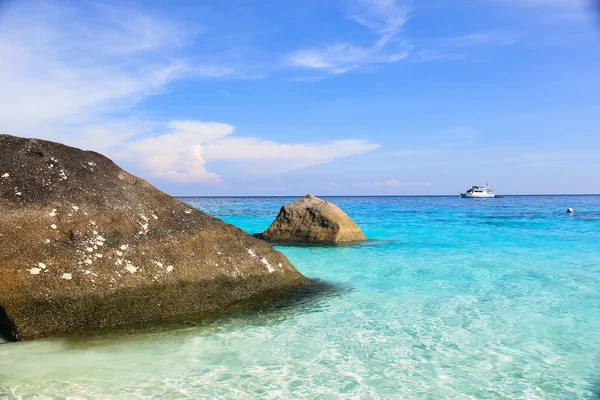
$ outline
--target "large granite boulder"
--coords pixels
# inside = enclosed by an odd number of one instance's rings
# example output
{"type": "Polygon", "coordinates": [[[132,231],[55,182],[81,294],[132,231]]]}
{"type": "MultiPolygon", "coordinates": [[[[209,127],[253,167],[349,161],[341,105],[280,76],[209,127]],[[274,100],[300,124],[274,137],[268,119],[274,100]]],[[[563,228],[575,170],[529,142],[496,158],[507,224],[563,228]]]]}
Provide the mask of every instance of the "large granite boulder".
{"type": "Polygon", "coordinates": [[[366,237],[360,229],[350,218],[347,214],[334,204],[309,194],[302,198],[282,207],[276,219],[266,231],[259,236],[267,241],[314,244],[333,244],[365,241],[366,237]]]}
{"type": "Polygon", "coordinates": [[[305,285],[307,281],[290,263],[285,256],[263,241],[252,237],[235,227],[212,217],[158,190],[143,180],[129,174],[102,155],[47,141],[0,135],[0,332],[12,339],[28,339],[162,319],[184,314],[206,312],[258,294],[305,285]]]}

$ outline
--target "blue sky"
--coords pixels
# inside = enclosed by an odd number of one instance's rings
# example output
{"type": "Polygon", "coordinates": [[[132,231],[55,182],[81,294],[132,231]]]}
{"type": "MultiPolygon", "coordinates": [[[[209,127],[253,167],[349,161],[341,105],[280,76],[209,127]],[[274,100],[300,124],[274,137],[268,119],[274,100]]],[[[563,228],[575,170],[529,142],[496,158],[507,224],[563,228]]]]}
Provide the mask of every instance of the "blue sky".
{"type": "Polygon", "coordinates": [[[0,132],[53,140],[106,154],[124,168],[173,195],[283,195],[451,194],[488,180],[498,193],[600,193],[600,16],[587,0],[489,0],[435,1],[373,0],[183,1],[171,2],[0,1],[0,132]]]}

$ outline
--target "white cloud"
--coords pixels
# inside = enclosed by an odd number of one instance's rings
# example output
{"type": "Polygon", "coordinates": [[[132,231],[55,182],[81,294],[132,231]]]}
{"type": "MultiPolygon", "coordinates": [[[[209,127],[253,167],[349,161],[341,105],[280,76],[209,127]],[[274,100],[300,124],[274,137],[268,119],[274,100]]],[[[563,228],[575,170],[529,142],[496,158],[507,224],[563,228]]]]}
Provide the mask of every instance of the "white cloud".
{"type": "Polygon", "coordinates": [[[471,141],[477,138],[480,134],[479,130],[471,126],[459,126],[440,131],[428,136],[425,136],[426,139],[442,144],[450,142],[455,143],[463,143],[471,141]]]}
{"type": "Polygon", "coordinates": [[[319,75],[317,76],[297,77],[290,79],[294,82],[309,82],[309,83],[321,81],[329,77],[326,75],[319,75]]]}
{"type": "Polygon", "coordinates": [[[523,9],[528,9],[535,14],[535,17],[544,21],[552,23],[574,23],[589,22],[596,18],[595,12],[598,7],[598,0],[490,0],[496,3],[523,9]]]}
{"type": "Polygon", "coordinates": [[[324,143],[294,144],[281,143],[248,137],[232,137],[214,141],[206,144],[206,157],[208,161],[221,160],[280,160],[280,171],[286,171],[325,163],[340,158],[375,150],[379,145],[363,140],[337,140],[324,143]]]}
{"type": "Polygon", "coordinates": [[[206,163],[203,153],[203,143],[229,135],[234,132],[234,126],[222,123],[187,121],[173,121],[168,125],[173,131],[166,134],[132,141],[127,146],[130,154],[155,176],[167,180],[182,182],[198,181],[213,182],[220,182],[220,177],[216,174],[206,171],[206,163]]]}
{"type": "Polygon", "coordinates": [[[553,7],[580,7],[589,5],[592,2],[589,0],[496,0],[509,4],[517,5],[522,6],[530,6],[553,7]]]}
{"type": "Polygon", "coordinates": [[[340,43],[321,49],[310,49],[297,51],[288,56],[287,61],[294,66],[324,70],[337,74],[341,74],[363,66],[372,64],[391,63],[404,59],[408,56],[411,48],[408,44],[402,44],[399,49],[393,52],[384,52],[384,45],[379,43],[372,47],[364,47],[356,46],[350,43],[340,43]]]}
{"type": "Polygon", "coordinates": [[[360,24],[377,35],[376,42],[369,46],[359,45],[349,42],[340,42],[326,45],[322,47],[317,47],[298,50],[287,55],[285,59],[286,63],[292,66],[320,70],[335,74],[341,74],[367,65],[396,62],[407,57],[413,47],[406,42],[395,38],[399,33],[409,17],[410,9],[407,4],[401,4],[396,0],[355,0],[349,3],[348,18],[360,24]]]}
{"type": "Polygon", "coordinates": [[[428,182],[404,182],[398,181],[394,179],[388,179],[390,180],[368,183],[357,183],[353,184],[353,187],[366,188],[372,188],[393,187],[430,187],[432,183],[428,182]]]}
{"type": "Polygon", "coordinates": [[[94,119],[100,114],[111,112],[136,103],[142,98],[159,90],[166,84],[182,75],[189,68],[179,60],[168,60],[151,54],[177,42],[181,36],[176,28],[167,21],[161,21],[141,13],[129,12],[125,9],[114,10],[107,7],[100,8],[101,17],[87,20],[66,7],[60,7],[44,2],[36,3],[14,3],[4,10],[3,22],[0,26],[0,104],[0,120],[5,130],[23,130],[64,121],[75,122],[94,119]]]}
{"type": "Polygon", "coordinates": [[[11,2],[2,9],[0,31],[0,130],[24,136],[35,136],[102,151],[119,144],[128,138],[148,131],[152,127],[133,116],[132,108],[149,96],[162,93],[172,81],[190,77],[215,78],[234,76],[236,72],[231,68],[217,64],[193,64],[178,54],[191,42],[195,27],[183,26],[166,18],[124,5],[112,6],[102,3],[78,3],[72,6],[46,1],[11,2]]]}
{"type": "Polygon", "coordinates": [[[468,34],[456,36],[440,38],[426,41],[428,49],[412,51],[407,61],[415,62],[452,61],[461,61],[469,58],[466,52],[480,48],[502,47],[517,44],[517,36],[513,33],[496,31],[492,32],[473,32],[468,34]]]}
{"type": "Polygon", "coordinates": [[[559,166],[569,167],[577,164],[586,165],[597,165],[597,155],[593,152],[564,150],[566,151],[534,151],[517,155],[516,156],[500,160],[501,162],[516,165],[521,165],[527,167],[536,167],[559,166]]]}
{"type": "Polygon", "coordinates": [[[457,61],[464,60],[467,56],[464,54],[454,53],[450,53],[446,51],[419,50],[411,53],[408,61],[419,63],[423,62],[444,61],[457,61]]]}
{"type": "Polygon", "coordinates": [[[283,143],[233,135],[234,127],[224,123],[189,121],[172,121],[166,125],[144,121],[136,115],[134,106],[149,96],[160,93],[173,81],[189,77],[261,79],[261,74],[241,75],[229,67],[211,63],[196,65],[180,55],[196,32],[189,33],[190,28],[141,10],[121,5],[117,8],[101,3],[79,3],[74,6],[43,1],[10,3],[3,11],[0,31],[0,130],[23,136],[39,137],[102,152],[127,165],[139,165],[154,176],[166,181],[189,182],[220,182],[220,175],[207,170],[207,163],[218,161],[232,161],[268,165],[272,171],[286,171],[324,163],[340,158],[373,150],[378,145],[360,140],[342,140],[316,144],[283,143]]]}
{"type": "Polygon", "coordinates": [[[162,179],[183,182],[220,182],[220,176],[206,170],[206,163],[217,161],[248,161],[266,166],[271,173],[278,173],[325,163],[341,158],[363,153],[376,149],[379,145],[362,140],[341,140],[311,144],[294,143],[290,144],[233,135],[235,128],[229,124],[210,122],[188,121],[174,121],[169,124],[172,132],[147,138],[134,140],[127,145],[133,159],[140,163],[153,175],[162,179]]]}
{"type": "Polygon", "coordinates": [[[396,35],[407,21],[410,13],[410,7],[406,4],[401,4],[396,0],[355,0],[350,2],[349,17],[369,29],[380,34],[386,40],[396,35]]]}
{"type": "Polygon", "coordinates": [[[486,47],[493,46],[508,46],[516,43],[516,38],[511,34],[500,32],[477,32],[460,36],[450,37],[441,39],[438,41],[440,46],[459,47],[467,47],[482,46],[486,47]]]}

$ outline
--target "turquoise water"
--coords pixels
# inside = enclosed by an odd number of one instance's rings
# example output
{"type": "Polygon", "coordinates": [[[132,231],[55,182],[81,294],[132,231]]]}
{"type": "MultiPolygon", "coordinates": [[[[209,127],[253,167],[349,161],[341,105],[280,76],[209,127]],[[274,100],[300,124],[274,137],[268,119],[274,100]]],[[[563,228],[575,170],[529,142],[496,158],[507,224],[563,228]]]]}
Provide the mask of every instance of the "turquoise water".
{"type": "MultiPolygon", "coordinates": [[[[0,344],[0,398],[144,398],[167,399],[204,398],[506,398],[581,399],[600,398],[600,196],[533,196],[486,200],[464,200],[454,197],[405,197],[331,198],[359,224],[371,240],[360,245],[340,247],[278,247],[304,275],[333,285],[320,285],[322,293],[280,306],[256,308],[251,313],[238,310],[205,320],[137,330],[107,333],[88,338],[47,340],[0,344]],[[576,209],[572,216],[565,212],[567,206],[576,209]]],[[[281,206],[293,198],[184,198],[188,203],[254,234],[267,228],[281,206]]]]}

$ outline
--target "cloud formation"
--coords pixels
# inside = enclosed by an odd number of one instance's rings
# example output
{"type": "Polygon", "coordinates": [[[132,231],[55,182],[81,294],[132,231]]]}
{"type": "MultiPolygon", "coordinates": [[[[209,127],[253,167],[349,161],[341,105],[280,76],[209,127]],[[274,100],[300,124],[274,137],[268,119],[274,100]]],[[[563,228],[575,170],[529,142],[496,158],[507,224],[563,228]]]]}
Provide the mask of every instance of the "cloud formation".
{"type": "MultiPolygon", "coordinates": [[[[259,77],[238,75],[233,68],[216,64],[195,64],[188,61],[181,50],[189,46],[195,32],[191,28],[141,9],[98,3],[82,3],[73,8],[55,2],[13,2],[3,10],[0,29],[0,130],[24,136],[36,136],[102,152],[124,163],[142,166],[153,176],[166,181],[218,183],[222,177],[207,170],[207,163],[218,161],[246,162],[269,165],[273,171],[282,172],[324,163],[340,158],[373,150],[379,146],[362,140],[342,140],[319,143],[283,143],[233,135],[234,127],[224,123],[180,120],[167,123],[147,122],[137,115],[134,107],[150,96],[164,92],[173,81],[190,78],[259,77]]],[[[388,27],[381,25],[382,32],[393,28],[393,24],[388,27]]]]}
{"type": "Polygon", "coordinates": [[[390,180],[367,183],[356,183],[351,186],[361,188],[373,188],[394,187],[430,187],[432,183],[428,182],[402,182],[395,179],[388,179],[390,180]]]}
{"type": "Polygon", "coordinates": [[[379,145],[362,140],[340,140],[313,144],[291,143],[283,143],[233,135],[235,128],[228,124],[212,122],[190,121],[172,121],[169,125],[171,132],[133,141],[127,145],[131,158],[141,163],[146,170],[156,177],[179,182],[220,182],[220,175],[207,171],[206,163],[218,161],[249,161],[267,166],[270,171],[279,173],[329,162],[341,158],[359,154],[375,150],[379,145]]]}
{"type": "Polygon", "coordinates": [[[407,3],[401,4],[396,0],[354,0],[350,2],[349,14],[349,18],[382,36],[380,40],[384,41],[388,40],[397,34],[408,20],[410,9],[407,3]]]}
{"type": "Polygon", "coordinates": [[[589,22],[595,18],[595,8],[599,8],[597,0],[493,0],[497,3],[522,9],[530,9],[534,12],[536,17],[547,22],[564,24],[565,23],[574,23],[589,22]]]}
{"type": "Polygon", "coordinates": [[[512,34],[501,32],[477,32],[464,35],[439,39],[438,44],[445,47],[473,47],[480,46],[484,47],[505,46],[511,45],[516,43],[516,37],[512,34]]]}
{"type": "Polygon", "coordinates": [[[77,11],[82,14],[89,12],[92,16],[85,24],[78,21],[83,18],[72,9],[47,2],[11,3],[4,11],[0,28],[0,57],[4,60],[0,64],[0,119],[5,130],[33,128],[64,121],[78,122],[95,119],[100,115],[131,106],[143,98],[158,91],[170,82],[190,71],[182,60],[164,58],[157,53],[168,47],[176,46],[182,39],[183,35],[175,25],[144,13],[120,8],[116,10],[108,6],[77,11]]]}
{"type": "Polygon", "coordinates": [[[0,130],[26,136],[35,136],[104,151],[130,137],[146,132],[151,124],[141,121],[132,110],[147,97],[163,93],[172,82],[186,78],[214,79],[234,76],[234,70],[218,64],[193,64],[180,55],[181,51],[192,39],[194,32],[163,16],[154,15],[147,10],[94,2],[81,2],[72,7],[50,1],[8,2],[0,17],[0,130]]]}
{"type": "Polygon", "coordinates": [[[206,163],[203,153],[203,143],[231,134],[234,130],[233,126],[223,123],[184,121],[174,121],[169,124],[172,131],[166,134],[133,141],[127,144],[129,157],[141,163],[150,173],[159,178],[180,182],[200,181],[209,182],[220,182],[220,177],[216,174],[206,171],[206,163]]]}
{"type": "Polygon", "coordinates": [[[377,36],[376,42],[369,46],[359,45],[349,41],[328,44],[324,46],[297,50],[287,55],[285,59],[286,63],[292,66],[320,70],[334,74],[341,74],[367,65],[396,62],[406,58],[412,48],[407,42],[396,38],[404,24],[408,21],[411,7],[396,0],[352,0],[347,13],[349,19],[362,25],[377,36]]]}

